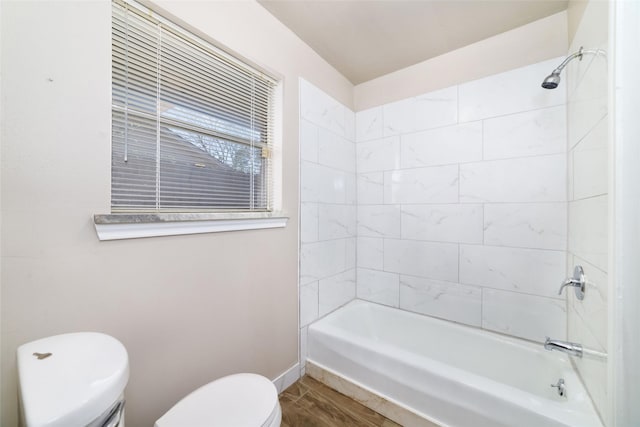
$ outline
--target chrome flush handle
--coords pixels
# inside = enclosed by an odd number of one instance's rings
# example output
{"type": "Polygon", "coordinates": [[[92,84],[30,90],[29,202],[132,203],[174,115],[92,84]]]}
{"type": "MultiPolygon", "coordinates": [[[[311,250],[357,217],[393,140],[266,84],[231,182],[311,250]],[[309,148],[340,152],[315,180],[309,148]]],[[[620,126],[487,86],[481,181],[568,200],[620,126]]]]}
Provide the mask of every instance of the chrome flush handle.
{"type": "Polygon", "coordinates": [[[564,288],[568,286],[574,287],[575,293],[578,300],[584,300],[585,289],[586,279],[585,281],[584,271],[582,267],[578,265],[574,269],[573,276],[567,279],[562,283],[558,293],[558,295],[561,295],[564,288]]]}

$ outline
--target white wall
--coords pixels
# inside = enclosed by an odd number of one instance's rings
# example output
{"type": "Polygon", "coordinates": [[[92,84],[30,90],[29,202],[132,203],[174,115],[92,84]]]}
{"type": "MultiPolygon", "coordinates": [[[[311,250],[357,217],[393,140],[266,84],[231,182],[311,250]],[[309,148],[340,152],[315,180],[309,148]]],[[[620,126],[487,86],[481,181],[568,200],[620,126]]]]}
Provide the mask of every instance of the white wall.
{"type": "Polygon", "coordinates": [[[638,361],[640,357],[640,288],[637,282],[640,272],[640,173],[637,163],[640,158],[640,122],[638,118],[640,83],[640,58],[637,54],[640,37],[640,2],[609,2],[609,62],[610,66],[609,89],[610,100],[609,112],[611,131],[610,141],[611,177],[610,204],[613,208],[610,217],[610,239],[613,243],[609,255],[609,344],[610,354],[608,363],[610,399],[613,405],[610,425],[619,427],[640,425],[640,365],[638,361]]]}
{"type": "Polygon", "coordinates": [[[305,80],[301,80],[300,121],[301,197],[300,224],[300,282],[301,372],[304,373],[304,364],[306,360],[306,347],[307,325],[355,298],[356,292],[356,201],[355,114],[348,108],[305,80]]]}
{"type": "Polygon", "coordinates": [[[564,11],[486,39],[355,86],[354,91],[354,109],[358,111],[481,78],[523,66],[533,64],[554,57],[564,55],[568,46],[567,37],[567,15],[564,11]]]}
{"type": "Polygon", "coordinates": [[[233,372],[252,371],[274,378],[296,364],[298,352],[298,141],[298,78],[304,77],[349,106],[353,86],[256,2],[163,1],[161,6],[202,34],[284,78],[283,145],[283,208],[291,218],[286,229],[249,231],[104,242],[97,241],[91,215],[110,211],[111,8],[109,1],[2,2],[1,43],[2,69],[1,190],[1,268],[2,426],[15,426],[17,417],[15,350],[22,343],[53,334],[87,330],[106,332],[122,341],[130,353],[131,375],[127,391],[127,426],[149,426],[182,397],[204,383],[233,372]]]}
{"type": "MultiPolygon", "coordinates": [[[[2,65],[2,51],[0,48],[0,129],[4,128],[4,116],[2,113],[3,106],[1,101],[3,96],[2,85],[3,80],[2,73],[3,68],[2,65]]],[[[1,310],[2,304],[1,300],[2,266],[2,262],[0,262],[0,331],[2,331],[2,319],[1,310]]],[[[2,198],[0,195],[0,237],[2,234],[2,198]]],[[[0,383],[2,383],[2,374],[1,370],[2,362],[1,339],[0,340],[0,383]]],[[[1,421],[3,411],[1,401],[2,403],[2,389],[0,386],[0,419],[1,421]]],[[[2,133],[0,130],[0,166],[2,163],[2,133]]],[[[0,1],[0,24],[2,21],[2,13],[3,7],[0,1]]],[[[0,172],[0,194],[1,196],[2,181],[2,177],[0,172]]],[[[2,258],[2,246],[0,241],[0,261],[2,258]]],[[[2,46],[2,33],[0,30],[0,46],[2,46]]]]}
{"type": "Polygon", "coordinates": [[[577,300],[572,290],[568,294],[568,333],[570,341],[581,343],[588,351],[582,359],[573,359],[576,366],[601,416],[607,425],[611,425],[611,415],[608,406],[607,371],[607,360],[591,352],[608,353],[608,306],[609,268],[608,264],[609,228],[609,173],[608,66],[608,2],[589,1],[577,20],[576,31],[568,53],[573,53],[581,47],[591,50],[600,50],[597,55],[585,55],[582,61],[574,60],[568,66],[566,72],[566,84],[568,92],[568,207],[568,253],[567,276],[571,273],[575,265],[582,265],[587,279],[586,295],[583,301],[577,300]]]}
{"type": "Polygon", "coordinates": [[[566,128],[565,90],[547,91],[540,87],[541,81],[563,58],[550,60],[356,113],[358,200],[357,297],[536,341],[543,341],[546,335],[564,339],[566,335],[566,312],[563,297],[557,296],[558,284],[564,275],[566,240],[566,128]]]}

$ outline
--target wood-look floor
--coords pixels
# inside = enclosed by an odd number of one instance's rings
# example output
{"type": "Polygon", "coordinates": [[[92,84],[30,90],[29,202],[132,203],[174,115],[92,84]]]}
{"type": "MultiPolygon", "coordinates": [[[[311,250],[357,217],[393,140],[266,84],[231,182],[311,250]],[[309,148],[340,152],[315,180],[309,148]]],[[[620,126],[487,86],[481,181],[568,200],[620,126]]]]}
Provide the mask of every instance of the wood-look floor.
{"type": "Polygon", "coordinates": [[[344,395],[307,376],[304,376],[280,394],[279,398],[282,410],[282,427],[326,427],[349,426],[378,427],[401,427],[400,425],[390,420],[344,395]]]}

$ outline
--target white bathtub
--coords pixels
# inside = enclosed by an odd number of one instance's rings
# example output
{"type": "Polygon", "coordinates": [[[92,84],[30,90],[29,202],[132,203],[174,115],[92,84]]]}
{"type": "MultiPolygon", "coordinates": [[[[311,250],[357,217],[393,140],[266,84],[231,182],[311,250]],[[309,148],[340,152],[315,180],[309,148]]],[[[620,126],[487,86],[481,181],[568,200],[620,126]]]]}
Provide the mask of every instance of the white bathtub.
{"type": "Polygon", "coordinates": [[[308,330],[308,361],[320,367],[442,426],[459,427],[602,427],[588,396],[565,354],[543,350],[543,346],[468,327],[371,303],[356,300],[310,326],[308,330]],[[557,382],[560,377],[565,380],[567,394],[561,398],[550,384],[557,382]]]}

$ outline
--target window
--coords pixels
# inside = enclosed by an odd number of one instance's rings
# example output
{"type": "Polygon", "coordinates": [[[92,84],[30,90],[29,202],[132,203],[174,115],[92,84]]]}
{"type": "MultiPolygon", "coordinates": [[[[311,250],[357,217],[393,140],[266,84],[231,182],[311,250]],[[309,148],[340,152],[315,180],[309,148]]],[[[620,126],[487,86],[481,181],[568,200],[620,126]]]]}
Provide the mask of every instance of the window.
{"type": "Polygon", "coordinates": [[[272,158],[275,80],[180,28],[134,4],[114,0],[112,16],[112,185],[111,207],[113,213],[212,212],[267,212],[273,209],[272,158]]]}

